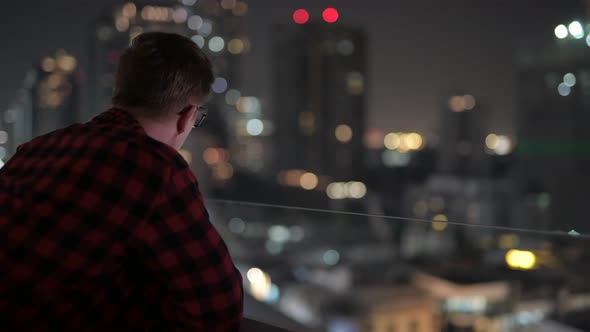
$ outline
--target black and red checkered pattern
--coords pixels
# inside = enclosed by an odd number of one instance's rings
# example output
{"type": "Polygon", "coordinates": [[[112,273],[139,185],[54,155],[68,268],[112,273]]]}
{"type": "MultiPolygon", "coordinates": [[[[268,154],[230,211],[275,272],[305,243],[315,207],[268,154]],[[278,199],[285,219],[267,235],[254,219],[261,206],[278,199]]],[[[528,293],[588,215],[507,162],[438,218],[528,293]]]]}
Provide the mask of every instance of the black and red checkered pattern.
{"type": "Polygon", "coordinates": [[[0,171],[0,331],[236,331],[242,319],[243,292],[241,275],[234,266],[225,244],[211,224],[194,176],[185,160],[172,148],[149,137],[138,122],[129,113],[112,108],[85,124],[77,124],[37,138],[21,146],[15,155],[0,171]]]}

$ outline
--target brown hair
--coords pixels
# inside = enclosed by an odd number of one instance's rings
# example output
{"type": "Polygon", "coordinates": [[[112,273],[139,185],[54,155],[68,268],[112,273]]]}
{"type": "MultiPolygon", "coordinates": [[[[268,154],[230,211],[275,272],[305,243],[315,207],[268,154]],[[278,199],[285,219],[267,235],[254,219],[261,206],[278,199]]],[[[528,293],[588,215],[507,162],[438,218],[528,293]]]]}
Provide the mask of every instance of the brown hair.
{"type": "Polygon", "coordinates": [[[140,35],[133,40],[132,44],[121,56],[116,76],[114,94],[112,100],[113,104],[122,107],[140,107],[150,114],[142,115],[158,117],[164,116],[170,112],[178,110],[187,105],[191,97],[203,98],[209,94],[211,86],[214,80],[211,62],[200,48],[188,38],[177,34],[158,32],[148,32],[140,35]]]}

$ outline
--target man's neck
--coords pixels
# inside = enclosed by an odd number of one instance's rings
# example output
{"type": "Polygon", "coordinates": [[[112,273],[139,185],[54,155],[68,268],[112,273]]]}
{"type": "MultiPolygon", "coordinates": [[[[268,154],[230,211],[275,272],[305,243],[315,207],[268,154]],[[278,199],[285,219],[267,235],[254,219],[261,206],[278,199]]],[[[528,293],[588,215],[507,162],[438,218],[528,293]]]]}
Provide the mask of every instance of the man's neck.
{"type": "Polygon", "coordinates": [[[172,138],[175,134],[170,130],[175,126],[167,123],[168,119],[156,119],[152,117],[143,115],[141,114],[149,114],[144,109],[138,108],[126,107],[114,106],[117,108],[125,111],[132,115],[135,119],[142,127],[148,136],[155,140],[171,146],[172,138]]]}

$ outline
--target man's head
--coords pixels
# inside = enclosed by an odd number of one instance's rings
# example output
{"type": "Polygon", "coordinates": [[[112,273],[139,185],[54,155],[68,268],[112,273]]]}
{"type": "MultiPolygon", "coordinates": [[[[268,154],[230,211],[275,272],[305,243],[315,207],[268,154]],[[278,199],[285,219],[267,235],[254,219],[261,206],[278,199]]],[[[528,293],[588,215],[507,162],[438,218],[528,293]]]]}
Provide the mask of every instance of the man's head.
{"type": "Polygon", "coordinates": [[[151,32],[140,35],[134,39],[131,46],[125,51],[121,57],[116,77],[114,93],[112,100],[114,105],[129,111],[135,115],[145,128],[149,135],[178,149],[182,146],[196,121],[200,119],[198,109],[206,100],[214,79],[210,60],[198,46],[188,38],[175,34],[156,32],[151,32]]]}

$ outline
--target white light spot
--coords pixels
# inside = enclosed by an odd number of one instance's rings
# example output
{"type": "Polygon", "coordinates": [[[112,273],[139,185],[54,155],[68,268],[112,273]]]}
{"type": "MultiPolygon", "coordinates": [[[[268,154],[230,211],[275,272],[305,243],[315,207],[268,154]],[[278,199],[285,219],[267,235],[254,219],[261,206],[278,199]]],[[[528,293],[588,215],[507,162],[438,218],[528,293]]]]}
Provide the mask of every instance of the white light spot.
{"type": "Polygon", "coordinates": [[[498,135],[498,139],[495,150],[496,154],[501,155],[506,155],[510,153],[512,149],[512,143],[510,139],[506,136],[504,136],[500,135],[499,137],[498,135]]]}
{"type": "Polygon", "coordinates": [[[340,254],[335,250],[329,249],[331,250],[328,250],[323,254],[322,259],[323,260],[325,264],[333,266],[337,264],[340,260],[340,254]]]}
{"type": "Polygon", "coordinates": [[[201,16],[197,15],[192,15],[188,20],[187,24],[190,29],[196,31],[200,29],[204,22],[201,16]]]}
{"type": "Polygon", "coordinates": [[[215,36],[210,39],[208,44],[209,48],[212,52],[219,52],[223,50],[225,46],[225,42],[224,39],[218,36],[215,36]]]}
{"type": "Polygon", "coordinates": [[[346,189],[343,183],[332,183],[327,187],[326,192],[327,195],[330,199],[337,200],[346,198],[346,189]]]}
{"type": "Polygon", "coordinates": [[[556,27],[554,33],[555,31],[555,36],[560,39],[562,39],[566,38],[568,34],[568,30],[566,26],[562,24],[556,27]]]}
{"type": "Polygon", "coordinates": [[[563,81],[563,82],[566,86],[571,87],[575,86],[577,82],[576,76],[572,73],[568,73],[564,76],[563,81]]]}
{"type": "Polygon", "coordinates": [[[367,193],[367,189],[365,184],[361,182],[353,182],[349,184],[348,185],[348,190],[350,197],[355,199],[359,199],[363,198],[366,194],[367,193]]]}
{"type": "Polygon", "coordinates": [[[282,225],[274,225],[270,227],[268,231],[268,235],[269,239],[275,242],[280,243],[284,243],[288,241],[290,239],[291,235],[290,230],[286,227],[282,225]]]}
{"type": "Polygon", "coordinates": [[[564,83],[561,83],[558,87],[558,93],[562,96],[569,96],[571,93],[571,88],[564,83]]]}
{"type": "Polygon", "coordinates": [[[261,135],[264,130],[264,125],[262,121],[258,119],[252,119],[247,122],[247,126],[246,128],[249,135],[253,136],[257,136],[261,135]]]}
{"type": "Polygon", "coordinates": [[[580,22],[576,21],[575,21],[571,23],[570,23],[568,27],[569,32],[574,38],[579,39],[580,39],[584,37],[584,31],[583,27],[580,22]]]}
{"type": "Polygon", "coordinates": [[[1,146],[0,147],[0,159],[4,159],[6,156],[7,152],[5,148],[1,146]]]}
{"type": "Polygon", "coordinates": [[[208,36],[212,33],[213,27],[212,22],[208,20],[204,20],[200,27],[199,27],[197,31],[202,35],[206,37],[208,36]]]}
{"type": "Polygon", "coordinates": [[[203,36],[199,35],[194,35],[191,39],[199,48],[203,48],[205,44],[205,38],[203,36]]]}

